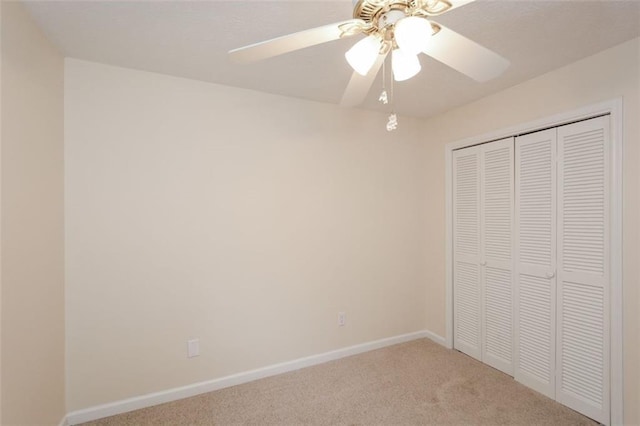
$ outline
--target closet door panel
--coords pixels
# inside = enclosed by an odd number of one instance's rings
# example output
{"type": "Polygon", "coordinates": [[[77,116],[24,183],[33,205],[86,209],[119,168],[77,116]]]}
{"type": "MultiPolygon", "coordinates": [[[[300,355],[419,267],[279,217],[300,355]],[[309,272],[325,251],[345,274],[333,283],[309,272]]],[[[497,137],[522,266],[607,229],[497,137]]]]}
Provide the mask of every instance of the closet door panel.
{"type": "Polygon", "coordinates": [[[481,205],[482,277],[483,308],[482,313],[482,361],[508,374],[513,375],[513,297],[512,286],[513,218],[513,172],[514,164],[513,137],[482,145],[481,166],[481,205]]]}
{"type": "Polygon", "coordinates": [[[514,378],[524,384],[550,397],[555,398],[556,288],[555,270],[556,261],[556,129],[551,129],[517,137],[515,146],[515,324],[514,378]]]}
{"type": "Polygon", "coordinates": [[[558,128],[559,202],[558,247],[558,317],[557,356],[558,376],[556,400],[602,423],[609,423],[609,314],[608,310],[609,302],[609,141],[608,117],[600,117],[558,128]]]}
{"type": "Polygon", "coordinates": [[[454,294],[454,347],[462,352],[480,360],[481,356],[481,291],[480,284],[481,280],[480,257],[481,253],[480,228],[480,147],[472,147],[453,152],[453,208],[454,222],[453,226],[454,254],[453,288],[454,294]]]}

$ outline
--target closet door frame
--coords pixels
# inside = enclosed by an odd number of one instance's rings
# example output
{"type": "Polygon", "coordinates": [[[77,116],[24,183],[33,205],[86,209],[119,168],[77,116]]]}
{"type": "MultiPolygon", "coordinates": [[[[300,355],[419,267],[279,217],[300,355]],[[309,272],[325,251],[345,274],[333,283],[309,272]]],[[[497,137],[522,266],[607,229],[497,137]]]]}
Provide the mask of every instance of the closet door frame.
{"type": "Polygon", "coordinates": [[[611,144],[610,157],[610,224],[611,228],[610,249],[610,326],[610,424],[622,424],[624,420],[623,345],[622,245],[622,231],[623,137],[623,99],[620,97],[612,100],[561,113],[539,120],[524,123],[492,132],[468,138],[447,144],[445,148],[446,188],[446,297],[445,315],[446,335],[442,337],[434,334],[434,340],[444,341],[446,347],[453,349],[453,250],[452,231],[453,227],[452,178],[453,169],[452,165],[453,151],[463,148],[562,125],[603,115],[610,115],[611,144]]]}

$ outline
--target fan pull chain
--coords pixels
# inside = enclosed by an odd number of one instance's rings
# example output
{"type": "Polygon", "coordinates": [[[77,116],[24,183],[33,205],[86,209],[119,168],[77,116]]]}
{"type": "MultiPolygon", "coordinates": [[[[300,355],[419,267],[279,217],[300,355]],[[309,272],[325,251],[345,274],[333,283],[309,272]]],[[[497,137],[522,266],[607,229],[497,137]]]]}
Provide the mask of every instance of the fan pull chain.
{"type": "MultiPolygon", "coordinates": [[[[397,129],[398,125],[397,114],[396,116],[395,109],[394,83],[393,74],[390,77],[390,87],[391,109],[391,113],[388,118],[388,121],[386,126],[386,130],[390,132],[397,129]]],[[[384,75],[383,78],[384,81],[384,75]]]]}
{"type": "Polygon", "coordinates": [[[385,87],[386,77],[386,60],[384,60],[382,66],[382,91],[380,95],[378,100],[384,104],[388,104],[388,95],[385,87]]]}

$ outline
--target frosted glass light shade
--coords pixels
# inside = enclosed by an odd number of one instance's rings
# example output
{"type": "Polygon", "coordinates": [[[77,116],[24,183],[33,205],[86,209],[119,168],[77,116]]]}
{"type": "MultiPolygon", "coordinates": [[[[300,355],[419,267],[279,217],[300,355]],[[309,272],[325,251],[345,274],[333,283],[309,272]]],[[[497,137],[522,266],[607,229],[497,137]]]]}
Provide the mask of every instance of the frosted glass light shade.
{"type": "Polygon", "coordinates": [[[411,78],[417,74],[421,70],[421,66],[417,56],[416,55],[408,54],[400,49],[394,49],[392,53],[392,68],[395,81],[403,81],[411,78]]]}
{"type": "Polygon", "coordinates": [[[411,16],[400,20],[395,24],[394,37],[399,48],[408,54],[415,55],[425,50],[429,42],[433,32],[431,25],[426,19],[419,17],[411,16]]]}
{"type": "Polygon", "coordinates": [[[375,62],[379,54],[381,43],[381,38],[371,35],[359,41],[350,49],[344,54],[347,61],[354,70],[361,75],[366,76],[375,62]]]}

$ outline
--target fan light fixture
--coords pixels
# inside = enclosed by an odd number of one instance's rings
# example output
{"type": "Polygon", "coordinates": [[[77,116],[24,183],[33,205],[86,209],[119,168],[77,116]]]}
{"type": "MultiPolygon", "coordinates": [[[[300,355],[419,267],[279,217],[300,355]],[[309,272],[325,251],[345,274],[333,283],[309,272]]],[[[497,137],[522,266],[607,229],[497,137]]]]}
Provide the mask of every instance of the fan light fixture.
{"type": "MultiPolygon", "coordinates": [[[[417,74],[421,69],[417,55],[426,49],[433,32],[430,22],[425,18],[414,16],[407,16],[397,11],[392,11],[388,16],[388,22],[393,21],[392,43],[397,47],[392,54],[392,65],[395,81],[403,81],[411,78],[417,74]]],[[[357,73],[363,76],[368,75],[383,47],[383,41],[379,35],[371,34],[359,41],[345,53],[346,60],[357,73]]]]}
{"type": "Polygon", "coordinates": [[[427,47],[433,32],[431,25],[427,19],[415,16],[410,16],[399,20],[395,25],[394,37],[399,49],[408,54],[416,55],[424,51],[427,47]]]}
{"type": "Polygon", "coordinates": [[[371,69],[379,54],[382,40],[377,35],[369,35],[355,44],[355,45],[344,54],[347,61],[356,72],[365,77],[371,69]]]}
{"type": "Polygon", "coordinates": [[[400,49],[394,49],[392,52],[392,68],[395,81],[403,81],[411,78],[420,72],[421,66],[418,57],[414,54],[409,54],[400,49]]]}

